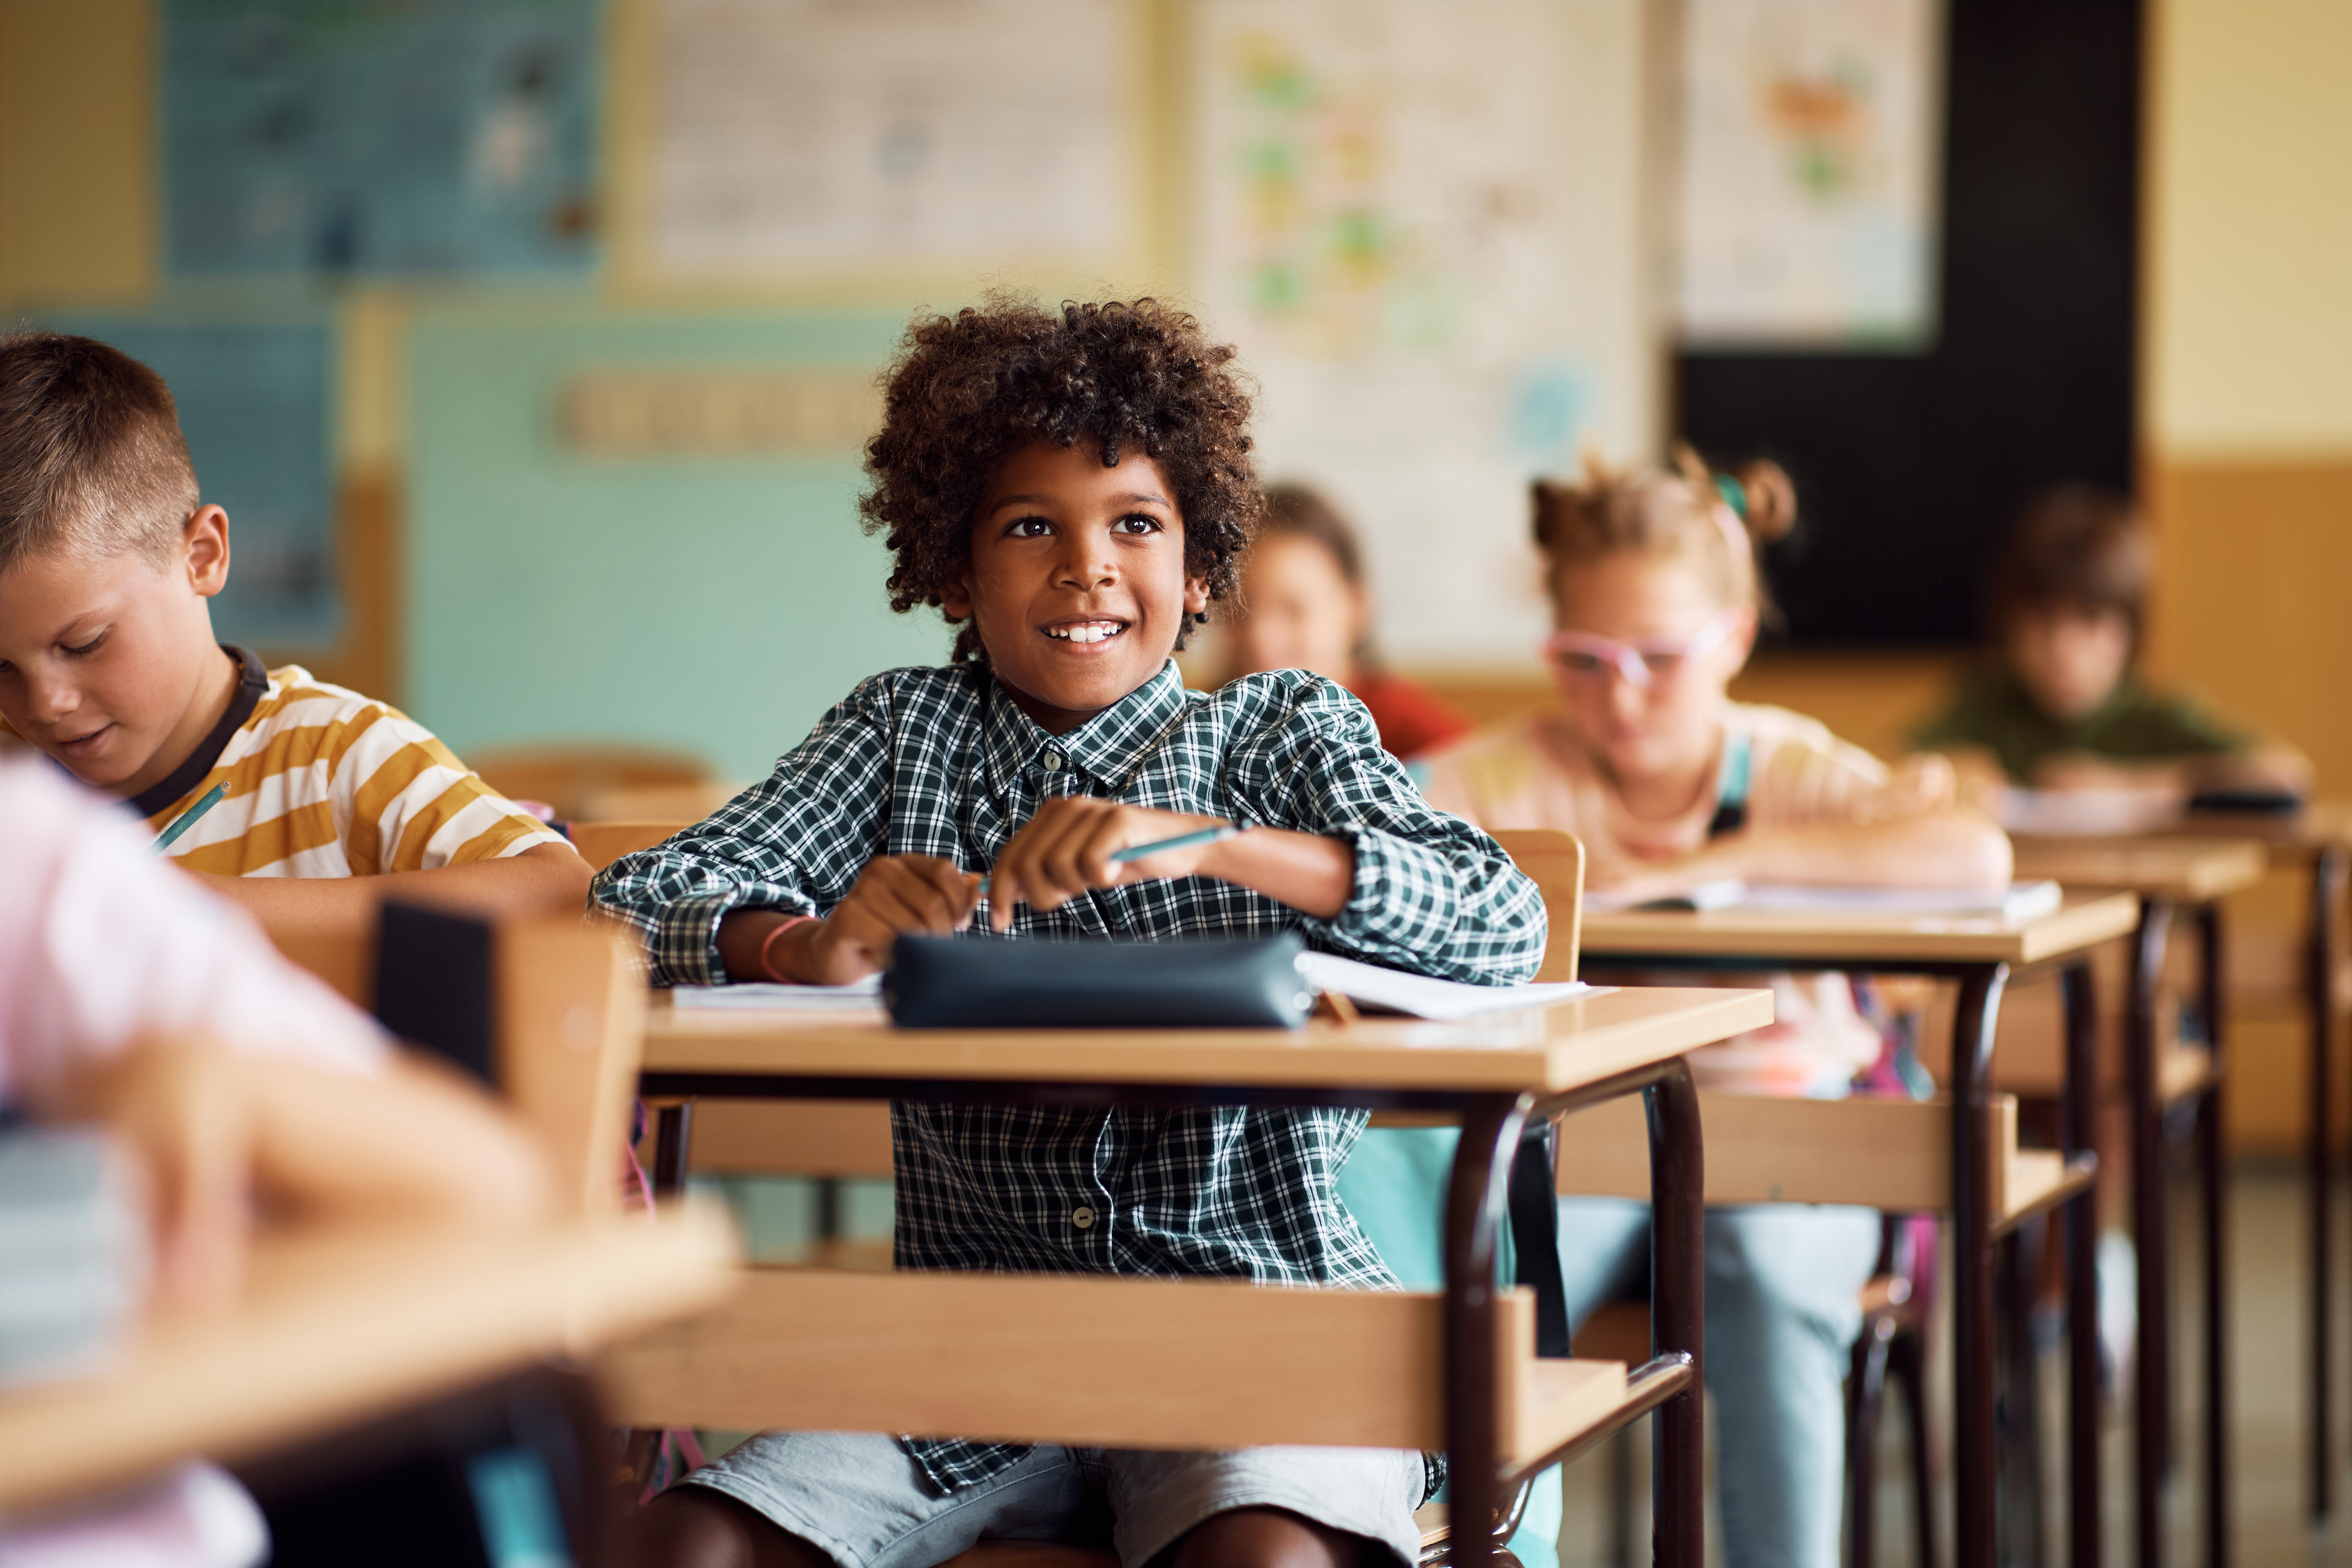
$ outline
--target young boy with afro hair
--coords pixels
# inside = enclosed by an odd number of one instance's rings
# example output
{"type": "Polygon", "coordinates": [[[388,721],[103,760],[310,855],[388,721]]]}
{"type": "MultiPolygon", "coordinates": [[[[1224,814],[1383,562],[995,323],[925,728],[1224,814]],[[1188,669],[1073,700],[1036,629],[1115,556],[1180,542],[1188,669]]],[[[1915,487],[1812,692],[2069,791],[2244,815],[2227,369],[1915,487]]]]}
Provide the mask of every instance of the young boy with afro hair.
{"type": "MultiPolygon", "coordinates": [[[[1263,501],[1250,463],[1249,400],[1229,362],[1191,317],[1150,300],[1040,308],[1003,300],[912,325],[890,376],[861,513],[894,551],[893,607],[939,606],[958,630],[950,666],[889,671],[863,682],[760,783],[699,826],[605,869],[593,896],[646,932],[661,981],[848,983],[877,970],[899,932],[1061,938],[1255,936],[1294,930],[1314,947],[1459,981],[1504,984],[1530,976],[1546,939],[1540,896],[1488,837],[1424,805],[1360,704],[1336,683],[1294,669],[1248,676],[1211,695],[1185,689],[1170,656],[1214,600],[1229,596],[1263,501]],[[1223,822],[1244,826],[1239,837],[1119,864],[1113,852],[1223,822]]],[[[1429,1473],[1420,1454],[1359,1448],[1153,1453],[780,1431],[755,1437],[635,1516],[625,1563],[922,1568],[992,1535],[1087,1540],[1104,1519],[1126,1564],[1413,1563],[1429,1473]]],[[[1209,1276],[1273,1284],[1397,1288],[1333,1188],[1366,1115],[1340,1109],[969,1107],[903,1102],[893,1105],[898,1268],[1209,1276]]]]}

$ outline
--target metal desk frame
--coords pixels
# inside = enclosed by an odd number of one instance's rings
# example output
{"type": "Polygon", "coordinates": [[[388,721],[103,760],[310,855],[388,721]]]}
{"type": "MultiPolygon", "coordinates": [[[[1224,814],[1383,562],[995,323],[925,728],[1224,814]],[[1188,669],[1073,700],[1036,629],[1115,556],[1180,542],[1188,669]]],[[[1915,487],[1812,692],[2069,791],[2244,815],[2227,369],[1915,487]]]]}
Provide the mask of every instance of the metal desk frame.
{"type": "MultiPolygon", "coordinates": [[[[1504,1504],[1521,1481],[1576,1454],[1654,1409],[1660,1415],[1660,1461],[1653,1484],[1658,1568],[1704,1568],[1703,1262],[1704,1155],[1696,1095],[1686,1062],[1678,1055],[1559,1094],[1024,1080],[924,1080],[840,1075],[649,1070],[640,1074],[640,1094],[659,1105],[654,1176],[657,1192],[677,1192],[686,1183],[693,1100],[700,1098],[902,1100],[1070,1107],[1339,1106],[1456,1113],[1463,1127],[1448,1187],[1444,1221],[1445,1429],[1453,1518],[1501,1521],[1504,1504]],[[1498,1237],[1516,1167],[1549,1158],[1544,1131],[1553,1117],[1636,1091],[1645,1097],[1651,1150],[1654,1234],[1653,1356],[1629,1376],[1627,1402],[1606,1422],[1505,1474],[1497,1451],[1498,1317],[1495,1287],[1498,1237]]],[[[1455,1532],[1452,1562],[1486,1568],[1504,1545],[1493,1531],[1455,1532]]],[[[1539,1338],[1565,1337],[1564,1321],[1539,1327],[1539,1338]]],[[[1522,1246],[1523,1279],[1536,1248],[1522,1246]]]]}

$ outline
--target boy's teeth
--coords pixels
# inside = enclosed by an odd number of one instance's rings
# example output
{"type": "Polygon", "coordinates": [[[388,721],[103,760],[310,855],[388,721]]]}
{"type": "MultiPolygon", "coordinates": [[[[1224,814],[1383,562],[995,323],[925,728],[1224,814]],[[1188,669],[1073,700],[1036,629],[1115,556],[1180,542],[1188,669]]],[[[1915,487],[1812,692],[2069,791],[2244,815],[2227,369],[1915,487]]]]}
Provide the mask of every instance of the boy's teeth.
{"type": "Polygon", "coordinates": [[[1048,635],[1066,640],[1080,643],[1091,643],[1105,640],[1116,634],[1118,627],[1106,624],[1084,624],[1067,627],[1049,630],[1048,635]]]}

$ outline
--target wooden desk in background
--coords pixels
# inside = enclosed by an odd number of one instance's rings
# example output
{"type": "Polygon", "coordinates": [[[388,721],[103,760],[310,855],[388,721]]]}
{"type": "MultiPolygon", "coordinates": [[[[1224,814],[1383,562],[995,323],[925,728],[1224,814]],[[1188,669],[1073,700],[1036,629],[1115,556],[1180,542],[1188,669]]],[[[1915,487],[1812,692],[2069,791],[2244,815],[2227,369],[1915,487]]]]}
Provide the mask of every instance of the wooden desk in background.
{"type": "MultiPolygon", "coordinates": [[[[2033,969],[2058,969],[2066,993],[2068,1101],[2063,1151],[2071,1163],[2095,1159],[2095,1016],[2086,953],[2093,946],[2130,934],[2139,921],[2138,900],[2128,894],[2070,898],[2056,912],[2021,922],[1993,918],[1724,910],[1695,913],[1586,911],[1581,945],[1586,963],[1601,971],[1711,970],[1719,973],[1841,970],[1926,973],[1960,982],[1948,1083],[1955,1278],[1955,1485],[1958,1568],[1995,1568],[1997,1454],[1994,1436],[1996,1238],[2001,1219],[1988,1153],[2000,1145],[1991,1124],[1990,1064],[2000,998],[2011,979],[2033,969]]],[[[2100,1554],[2095,1227],[2088,1183],[2068,1201],[2076,1219],[2068,1235],[2070,1553],[2076,1568],[2098,1568],[2100,1554]]]]}
{"type": "Polygon", "coordinates": [[[2171,1453],[2168,1234],[2162,1127],[2168,1106],[2194,1097],[2205,1220],[2206,1536],[2208,1568],[2225,1568],[2230,1559],[2229,1402],[2225,1163],[2222,1121],[2225,1072],[2221,899],[2258,883],[2268,863],[2263,845],[2250,839],[2171,837],[2061,838],[2012,836],[2019,878],[2056,879],[2068,887],[2123,889],[2141,899],[2141,916],[2130,953],[2125,1079],[2130,1129],[2132,1225],[2137,1258],[2139,1348],[2137,1360],[2136,1560],[2145,1568],[2159,1568],[2163,1558],[2162,1491],[2171,1453]],[[2203,1053],[2168,1052],[2158,1010],[2168,937],[2176,908],[2193,913],[2200,932],[2200,998],[2208,1038],[2203,1053]]]}
{"type": "Polygon", "coordinates": [[[2333,1512],[2335,1471],[2332,1413],[2336,1377],[2333,1357],[2333,1168],[2330,1123],[2334,1100],[2332,1047],[2339,998],[2338,966],[2348,868],[2352,868],[2352,801],[2316,801],[2293,816],[2199,814],[2183,820],[2180,834],[2250,838],[2264,845],[2273,867],[2307,870],[2310,878],[2305,973],[2305,1005],[2310,1034],[2309,1117],[2306,1149],[2311,1307],[2308,1447],[2309,1517],[2319,1521],[2333,1512]]]}
{"type": "MultiPolygon", "coordinates": [[[[1209,1281],[759,1269],[727,1319],[730,1365],[701,1389],[686,1342],[708,1324],[652,1335],[613,1363],[619,1414],[643,1426],[677,1424],[698,1400],[729,1400],[751,1424],[982,1435],[1010,1440],[1231,1447],[1272,1441],[1437,1445],[1448,1451],[1455,1521],[1488,1521],[1511,1486],[1654,1408],[1661,1411],[1661,1461],[1655,1482],[1658,1562],[1669,1568],[1702,1568],[1702,1139],[1685,1052],[1769,1022],[1767,992],[1627,988],[1460,1024],[1382,1020],[1279,1030],[896,1030],[878,1016],[655,1010],[648,1021],[641,1089],[660,1110],[656,1182],[683,1183],[695,1099],[906,1100],[1071,1105],[1341,1105],[1458,1113],[1464,1127],[1447,1195],[1443,1297],[1263,1289],[1209,1281]],[[1507,1181],[1546,1144],[1529,1134],[1560,1111],[1635,1091],[1650,1097],[1657,1260],[1654,1360],[1635,1371],[1532,1356],[1541,1333],[1522,1293],[1492,1289],[1507,1181]],[[1075,1344],[1088,1363],[1122,1369],[1109,1388],[1066,1377],[1075,1344]],[[1300,1366],[1329,1371],[1311,1397],[1296,1394],[1300,1366]],[[961,1326],[951,1345],[922,1328],[950,1316],[961,1326]],[[1443,1330],[1437,1360],[1416,1349],[1429,1329],[1443,1330]],[[768,1328],[786,1317],[812,1331],[786,1336],[768,1328]],[[781,1392],[748,1409],[753,1383],[781,1392]],[[854,1340],[862,1351],[845,1373],[842,1349],[854,1340]]],[[[1499,1542],[1456,1531],[1454,1562],[1482,1566],[1499,1542]]]]}
{"type": "Polygon", "coordinates": [[[241,1301],[218,1314],[155,1321],[112,1372],[0,1394],[0,1512],[25,1510],[100,1491],[193,1457],[245,1460],[446,1395],[521,1366],[596,1350],[618,1337],[719,1301],[736,1282],[732,1226],[715,1209],[693,1207],[653,1220],[619,1217],[527,1231],[350,1228],[267,1237],[257,1247],[241,1301]]]}

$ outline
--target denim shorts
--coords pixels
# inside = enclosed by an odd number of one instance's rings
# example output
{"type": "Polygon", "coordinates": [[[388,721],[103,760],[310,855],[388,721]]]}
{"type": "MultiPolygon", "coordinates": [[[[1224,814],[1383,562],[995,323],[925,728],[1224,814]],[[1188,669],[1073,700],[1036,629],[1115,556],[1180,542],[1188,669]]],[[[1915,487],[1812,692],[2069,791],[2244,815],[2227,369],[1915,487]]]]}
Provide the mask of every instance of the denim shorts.
{"type": "Polygon", "coordinates": [[[894,1437],[873,1434],[772,1432],[754,1436],[682,1482],[722,1492],[831,1556],[843,1568],[929,1568],[987,1539],[1062,1542],[1115,1550],[1125,1568],[1143,1568],[1196,1526],[1218,1513],[1252,1506],[1280,1509],[1385,1547],[1401,1568],[1413,1568],[1421,1538],[1412,1512],[1422,1500],[1426,1471],[1417,1451],[1363,1447],[1280,1447],[1200,1453],[1038,1446],[998,1475],[941,1496],[894,1437]]]}

